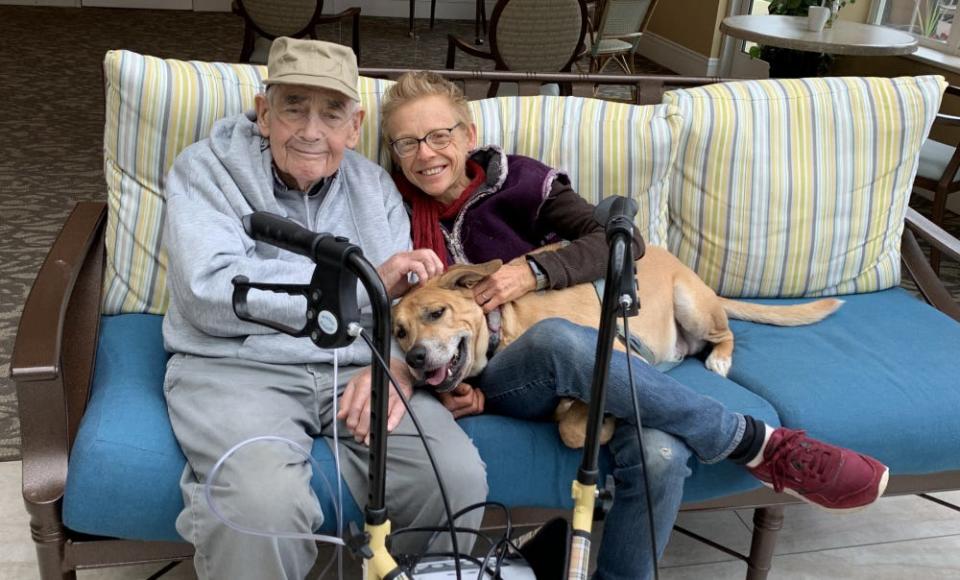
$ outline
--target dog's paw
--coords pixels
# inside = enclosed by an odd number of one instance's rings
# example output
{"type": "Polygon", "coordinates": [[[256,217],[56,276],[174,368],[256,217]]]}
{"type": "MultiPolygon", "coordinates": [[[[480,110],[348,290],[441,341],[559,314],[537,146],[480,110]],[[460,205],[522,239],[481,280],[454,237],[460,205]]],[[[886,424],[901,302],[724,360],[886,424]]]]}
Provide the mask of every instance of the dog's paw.
{"type": "Polygon", "coordinates": [[[612,417],[606,417],[602,424],[600,432],[600,443],[605,446],[613,437],[615,429],[615,419],[612,417]]]}
{"type": "Polygon", "coordinates": [[[555,410],[554,417],[557,422],[560,437],[564,444],[570,448],[577,449],[584,447],[586,436],[586,427],[588,411],[588,406],[584,403],[573,399],[563,398],[555,410]]]}
{"type": "Polygon", "coordinates": [[[716,356],[712,353],[706,360],[705,365],[708,369],[716,373],[721,376],[726,377],[728,374],[732,364],[732,359],[729,357],[716,356]]]}
{"type": "Polygon", "coordinates": [[[584,447],[585,443],[585,432],[581,429],[568,429],[560,425],[559,430],[560,437],[563,443],[568,447],[572,449],[580,449],[584,447]]]}

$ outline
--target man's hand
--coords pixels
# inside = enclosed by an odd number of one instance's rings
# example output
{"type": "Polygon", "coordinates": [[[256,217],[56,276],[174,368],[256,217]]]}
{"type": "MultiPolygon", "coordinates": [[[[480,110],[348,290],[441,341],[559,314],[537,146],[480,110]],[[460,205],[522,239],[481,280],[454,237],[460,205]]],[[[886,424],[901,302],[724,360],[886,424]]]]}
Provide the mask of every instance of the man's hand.
{"type": "Polygon", "coordinates": [[[470,415],[481,414],[484,409],[485,397],[484,393],[480,389],[476,389],[466,383],[462,383],[452,391],[445,393],[438,393],[437,396],[443,405],[453,414],[454,418],[458,418],[470,415]]]}
{"type": "Polygon", "coordinates": [[[536,288],[536,279],[525,259],[521,257],[506,264],[493,274],[485,278],[475,285],[473,289],[475,301],[488,313],[503,304],[520,297],[536,288]]]}
{"type": "Polygon", "coordinates": [[[377,268],[378,273],[383,281],[389,296],[395,298],[401,296],[409,290],[411,286],[407,276],[411,273],[416,274],[420,284],[444,272],[444,264],[432,249],[421,249],[407,252],[402,252],[395,254],[377,268]]]}
{"type": "MultiPolygon", "coordinates": [[[[372,367],[367,367],[349,380],[340,399],[340,408],[337,415],[337,419],[345,421],[356,441],[369,445],[370,423],[370,404],[372,367]]],[[[392,431],[400,422],[406,410],[395,389],[391,384],[388,388],[388,396],[387,430],[392,431]]],[[[390,372],[399,382],[399,386],[408,400],[413,392],[412,381],[407,365],[399,359],[390,358],[390,372]]]]}

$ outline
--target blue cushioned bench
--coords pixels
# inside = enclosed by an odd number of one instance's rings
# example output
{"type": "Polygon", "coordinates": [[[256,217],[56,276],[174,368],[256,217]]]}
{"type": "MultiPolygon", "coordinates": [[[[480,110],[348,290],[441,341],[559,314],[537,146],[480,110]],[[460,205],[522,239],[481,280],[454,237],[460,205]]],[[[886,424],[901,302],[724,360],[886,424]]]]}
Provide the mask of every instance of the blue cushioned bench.
{"type": "MultiPolygon", "coordinates": [[[[186,461],[170,427],[162,387],[168,355],[163,348],[160,315],[129,314],[103,317],[91,396],[73,447],[63,511],[64,522],[71,530],[120,538],[176,541],[181,539],[174,527],[175,518],[184,507],[178,482],[186,461]]],[[[489,499],[506,505],[571,509],[570,489],[580,458],[580,452],[562,446],[554,423],[535,423],[488,415],[461,419],[461,424],[477,446],[488,468],[489,499]]],[[[679,380],[725,403],[729,407],[755,416],[778,426],[777,412],[765,400],[733,382],[706,371],[699,360],[689,360],[672,372],[679,380]]],[[[724,496],[760,487],[756,479],[730,463],[693,467],[697,470],[686,488],[685,500],[695,501],[724,496]]],[[[331,450],[320,440],[311,449],[329,483],[337,476],[331,450]]],[[[325,513],[334,514],[333,500],[319,476],[312,481],[325,513]]],[[[345,493],[344,518],[362,524],[361,511],[349,493],[345,493]]],[[[324,523],[326,533],[334,530],[335,519],[330,516],[324,523]]],[[[608,471],[609,457],[604,455],[604,472],[608,471]]]]}
{"type": "MultiPolygon", "coordinates": [[[[22,428],[23,490],[43,579],[72,579],[76,569],[191,558],[194,549],[180,538],[173,524],[183,504],[178,483],[185,461],[169,425],[162,388],[168,354],[162,348],[160,314],[103,314],[104,295],[126,287],[104,246],[125,235],[118,259],[132,270],[158,256],[132,258],[126,251],[141,251],[156,243],[162,207],[159,178],[136,175],[130,165],[163,168],[163,162],[139,163],[137,130],[152,130],[157,141],[172,142],[171,128],[147,121],[140,127],[108,128],[108,144],[125,143],[107,165],[108,184],[125,183],[144,195],[125,200],[135,206],[128,215],[103,203],[81,202],[67,220],[37,278],[23,311],[10,368],[17,385],[22,428]]],[[[909,208],[904,218],[882,220],[899,238],[904,273],[915,281],[926,302],[899,288],[841,296],[847,303],[827,320],[806,327],[782,328],[732,321],[737,344],[729,378],[708,372],[700,360],[690,359],[670,372],[681,383],[771,424],[807,429],[812,435],[877,456],[892,468],[888,496],[960,489],[960,384],[955,368],[960,351],[960,308],[931,270],[917,242],[918,235],[941,250],[945,259],[960,260],[960,242],[909,208]]],[[[491,415],[460,420],[486,462],[491,499],[513,507],[569,509],[570,486],[579,462],[579,452],[563,447],[553,423],[529,423],[491,415]]],[[[775,494],[731,462],[703,466],[692,459],[682,510],[754,508],[753,542],[746,560],[748,579],[767,577],[785,504],[798,501],[786,494],[775,494]]],[[[163,102],[175,89],[157,91],[142,109],[139,71],[146,70],[151,81],[164,70],[205,71],[200,80],[233,79],[254,94],[261,74],[248,65],[169,66],[155,58],[146,69],[141,56],[126,52],[107,56],[114,74],[125,70],[130,82],[110,84],[108,94],[120,123],[139,122],[146,113],[167,110],[163,102]],[[117,101],[124,87],[133,93],[117,101]]],[[[484,93],[487,80],[521,81],[521,91],[536,89],[529,73],[447,71],[443,74],[464,81],[468,97],[484,93]]],[[[639,104],[660,103],[665,86],[708,84],[717,79],[633,77],[639,104]]],[[[574,94],[591,94],[595,83],[610,83],[612,77],[539,75],[540,81],[573,83],[574,94]]],[[[666,245],[666,222],[676,218],[676,203],[662,196],[661,217],[649,223],[648,238],[666,245]]],[[[616,151],[602,161],[634,170],[653,153],[631,141],[625,162],[616,151]]],[[[312,451],[329,483],[336,477],[328,444],[319,441],[312,451]]],[[[650,132],[664,138],[659,151],[670,150],[673,114],[650,118],[671,128],[650,132]]],[[[318,476],[312,482],[326,514],[333,513],[331,497],[318,476]]],[[[361,507],[346,493],[345,518],[360,522],[361,507]]],[[[380,86],[379,78],[404,71],[369,71],[365,87],[380,86]]],[[[700,217],[693,203],[709,196],[686,191],[690,219],[700,217]]],[[[896,286],[897,264],[894,258],[882,271],[896,286]]],[[[586,153],[580,168],[586,174],[596,159],[586,153]]],[[[507,107],[494,114],[498,122],[512,121],[507,107]]],[[[190,89],[189,94],[220,95],[215,91],[190,89]]],[[[594,181],[610,183],[602,168],[594,181]]],[[[135,305],[131,312],[163,312],[135,305]]],[[[887,256],[897,256],[895,244],[887,244],[887,256]]],[[[686,153],[698,164],[699,154],[693,148],[686,153]]],[[[163,304],[162,287],[151,297],[163,304]]],[[[737,264],[719,274],[734,276],[737,264]]],[[[379,143],[375,129],[366,142],[379,143]]],[[[335,518],[327,518],[325,531],[330,531],[335,518]]],[[[686,232],[702,231],[699,221],[686,232]]],[[[792,298],[760,301],[790,303],[792,298]]],[[[155,281],[158,271],[143,277],[155,281]]]]}
{"type": "MultiPolygon", "coordinates": [[[[954,354],[960,342],[960,325],[903,290],[893,290],[846,297],[846,304],[830,319],[809,327],[785,328],[735,321],[736,361],[729,380],[705,370],[700,360],[689,359],[670,373],[681,382],[724,403],[728,407],[771,423],[807,429],[812,435],[875,455],[891,467],[893,474],[926,473],[960,468],[960,421],[934,420],[946,409],[960,409],[960,392],[954,372],[934,363],[954,354]],[[913,436],[922,425],[923,439],[913,436]]],[[[183,505],[178,483],[185,461],[171,430],[162,391],[167,354],[163,351],[160,316],[131,314],[103,317],[91,398],[74,445],[64,501],[64,523],[73,530],[133,539],[180,540],[173,523],[183,505]]],[[[569,487],[581,455],[561,445],[553,423],[533,423],[495,416],[477,416],[460,421],[488,465],[490,500],[510,505],[570,509],[569,487]]],[[[684,502],[698,502],[760,488],[758,481],[733,464],[702,465],[691,459],[692,474],[685,489],[684,502]]],[[[329,483],[336,477],[332,454],[322,442],[312,449],[329,483]]],[[[334,513],[332,499],[318,476],[313,484],[326,513],[334,513]]],[[[361,523],[361,510],[347,493],[344,517],[361,523]]],[[[333,531],[334,518],[327,518],[325,531],[333,531]]]]}

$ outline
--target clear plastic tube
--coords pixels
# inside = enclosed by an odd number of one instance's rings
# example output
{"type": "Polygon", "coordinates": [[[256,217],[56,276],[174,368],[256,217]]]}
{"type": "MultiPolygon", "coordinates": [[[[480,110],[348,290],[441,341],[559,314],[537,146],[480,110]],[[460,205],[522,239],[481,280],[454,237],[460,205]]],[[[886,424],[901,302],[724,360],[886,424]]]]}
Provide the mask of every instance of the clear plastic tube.
{"type": "MultiPolygon", "coordinates": [[[[212,493],[212,484],[223,465],[230,457],[242,448],[250,444],[263,441],[284,442],[295,451],[307,458],[332,496],[332,490],[330,484],[310,452],[294,441],[280,436],[257,436],[241,442],[229,449],[215,464],[204,484],[204,497],[214,516],[228,527],[238,532],[262,537],[312,540],[344,546],[342,511],[343,502],[341,470],[337,413],[338,393],[336,392],[338,381],[338,353],[334,349],[333,366],[333,415],[334,459],[337,476],[337,494],[334,506],[337,529],[337,536],[298,532],[270,532],[240,525],[224,516],[215,503],[212,493]]],[[[342,566],[338,550],[338,564],[342,566]]]]}

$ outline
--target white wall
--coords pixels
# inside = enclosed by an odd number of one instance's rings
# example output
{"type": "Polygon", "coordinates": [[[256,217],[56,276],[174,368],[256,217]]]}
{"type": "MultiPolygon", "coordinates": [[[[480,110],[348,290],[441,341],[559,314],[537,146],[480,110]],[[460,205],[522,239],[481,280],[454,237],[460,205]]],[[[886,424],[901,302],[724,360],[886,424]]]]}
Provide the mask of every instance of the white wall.
{"type": "Polygon", "coordinates": [[[51,6],[72,7],[76,7],[80,6],[80,0],[0,0],[0,5],[16,5],[39,6],[51,6]]]}

